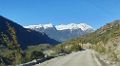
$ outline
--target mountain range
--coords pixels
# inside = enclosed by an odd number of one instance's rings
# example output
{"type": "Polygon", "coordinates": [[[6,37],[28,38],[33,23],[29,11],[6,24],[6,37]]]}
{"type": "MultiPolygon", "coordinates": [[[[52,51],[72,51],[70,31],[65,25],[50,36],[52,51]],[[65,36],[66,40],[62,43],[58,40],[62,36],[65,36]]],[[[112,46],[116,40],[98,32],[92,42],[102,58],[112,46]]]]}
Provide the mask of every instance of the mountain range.
{"type": "Polygon", "coordinates": [[[80,37],[82,35],[87,34],[93,32],[94,32],[93,26],[92,28],[91,26],[84,23],[77,24],[73,23],[72,23],[65,25],[64,24],[58,25],[54,25],[50,23],[49,24],[45,24],[33,25],[23,26],[26,28],[27,28],[41,32],[44,32],[45,33],[51,38],[61,42],[69,40],[75,38],[80,37]]]}

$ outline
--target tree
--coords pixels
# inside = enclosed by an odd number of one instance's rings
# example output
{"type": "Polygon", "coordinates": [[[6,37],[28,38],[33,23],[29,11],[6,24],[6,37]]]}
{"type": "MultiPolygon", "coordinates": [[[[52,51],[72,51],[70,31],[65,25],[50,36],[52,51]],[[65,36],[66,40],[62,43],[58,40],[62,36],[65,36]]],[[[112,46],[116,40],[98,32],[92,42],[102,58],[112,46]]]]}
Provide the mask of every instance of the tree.
{"type": "Polygon", "coordinates": [[[22,63],[22,54],[20,46],[18,43],[15,30],[9,23],[6,23],[8,30],[7,30],[3,32],[1,32],[0,36],[1,40],[0,38],[1,43],[0,47],[1,46],[0,50],[1,50],[5,51],[0,54],[0,55],[4,57],[5,59],[6,57],[5,61],[5,65],[6,64],[10,63],[8,64],[14,64],[14,65],[22,63]],[[11,61],[6,61],[6,59],[10,60],[11,61]],[[5,48],[2,48],[3,47],[5,48]]]}
{"type": "Polygon", "coordinates": [[[44,57],[44,54],[40,51],[34,51],[30,54],[32,54],[31,57],[33,59],[39,59],[44,57]]]}

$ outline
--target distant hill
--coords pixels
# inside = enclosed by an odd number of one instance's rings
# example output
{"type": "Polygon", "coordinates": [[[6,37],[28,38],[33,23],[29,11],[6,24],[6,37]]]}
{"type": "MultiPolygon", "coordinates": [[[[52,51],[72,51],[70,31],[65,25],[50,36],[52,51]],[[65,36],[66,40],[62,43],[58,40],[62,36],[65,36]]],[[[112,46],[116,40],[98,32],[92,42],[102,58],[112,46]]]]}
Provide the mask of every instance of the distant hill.
{"type": "MultiPolygon", "coordinates": [[[[17,34],[15,35],[17,39],[15,39],[19,42],[17,43],[21,45],[19,46],[23,49],[25,49],[27,46],[32,45],[42,44],[45,43],[54,45],[55,44],[59,43],[59,42],[48,37],[45,33],[41,33],[30,29],[27,29],[16,23],[2,16],[0,16],[0,33],[2,33],[6,35],[6,37],[7,35],[9,40],[10,38],[10,42],[12,42],[11,33],[10,31],[9,33],[9,29],[11,29],[8,27],[12,27],[13,31],[17,34]]],[[[1,37],[2,34],[0,34],[0,38],[2,38],[2,35],[1,37]]],[[[2,40],[0,40],[0,45],[2,42],[2,40]]]]}
{"type": "Polygon", "coordinates": [[[33,30],[36,30],[37,31],[46,33],[49,37],[56,40],[61,42],[69,40],[75,38],[80,37],[82,35],[89,33],[94,32],[94,29],[90,26],[84,23],[77,24],[73,23],[69,23],[71,24],[63,25],[57,25],[55,26],[51,24],[44,24],[34,25],[24,26],[25,28],[29,28],[33,30]]]}

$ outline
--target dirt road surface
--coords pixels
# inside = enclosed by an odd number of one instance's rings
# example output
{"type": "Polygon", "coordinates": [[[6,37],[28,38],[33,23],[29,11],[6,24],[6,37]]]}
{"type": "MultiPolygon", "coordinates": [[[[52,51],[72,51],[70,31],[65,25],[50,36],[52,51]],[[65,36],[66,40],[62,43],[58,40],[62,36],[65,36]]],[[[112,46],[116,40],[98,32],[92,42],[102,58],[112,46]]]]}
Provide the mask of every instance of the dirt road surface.
{"type": "Polygon", "coordinates": [[[74,52],[70,54],[63,56],[57,57],[55,58],[44,62],[36,65],[34,66],[108,66],[100,62],[99,61],[96,57],[94,52],[91,50],[83,50],[85,51],[74,52]]]}

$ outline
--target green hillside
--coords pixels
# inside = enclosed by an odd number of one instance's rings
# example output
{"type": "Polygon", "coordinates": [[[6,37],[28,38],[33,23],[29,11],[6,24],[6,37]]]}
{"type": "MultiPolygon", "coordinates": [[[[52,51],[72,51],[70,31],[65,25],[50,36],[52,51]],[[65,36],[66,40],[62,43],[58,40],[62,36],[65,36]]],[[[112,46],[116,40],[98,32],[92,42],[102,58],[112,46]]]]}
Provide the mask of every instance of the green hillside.
{"type": "Polygon", "coordinates": [[[0,40],[2,41],[0,45],[0,65],[2,65],[6,64],[11,65],[12,64],[13,65],[22,63],[22,54],[20,46],[18,43],[16,36],[16,33],[13,27],[11,27],[9,23],[7,23],[7,27],[10,28],[5,32],[8,32],[7,36],[4,32],[0,31],[0,38],[1,36],[0,40]],[[12,38],[7,37],[9,36],[12,38]]]}
{"type": "Polygon", "coordinates": [[[44,33],[40,33],[36,31],[28,29],[23,28],[22,26],[2,16],[0,16],[0,66],[12,65],[16,65],[28,62],[35,59],[39,59],[43,57],[44,57],[44,53],[42,51],[43,48],[47,48],[48,47],[44,45],[38,46],[40,44],[51,44],[53,45],[60,42],[57,42],[57,41],[50,38],[45,34],[44,33]],[[34,46],[34,48],[29,48],[29,46],[34,46]],[[41,49],[39,48],[42,47],[41,49]]]}

